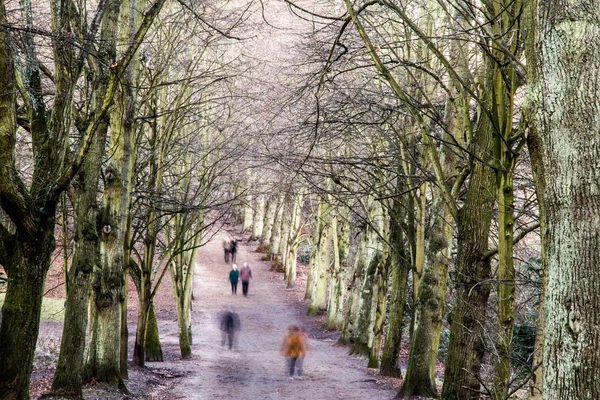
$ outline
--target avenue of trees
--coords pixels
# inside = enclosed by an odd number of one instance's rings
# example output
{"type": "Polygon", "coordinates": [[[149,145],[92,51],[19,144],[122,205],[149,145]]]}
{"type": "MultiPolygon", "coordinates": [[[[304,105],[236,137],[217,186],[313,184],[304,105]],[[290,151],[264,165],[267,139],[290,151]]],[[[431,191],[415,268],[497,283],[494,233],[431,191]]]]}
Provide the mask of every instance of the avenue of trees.
{"type": "Polygon", "coordinates": [[[384,375],[404,378],[397,397],[425,396],[446,399],[512,398],[518,390],[534,399],[600,399],[597,311],[600,307],[599,250],[600,92],[595,84],[600,73],[600,8],[591,0],[565,4],[556,0],[278,1],[185,2],[181,1],[102,0],[96,4],[0,0],[0,263],[7,275],[0,327],[0,398],[27,400],[46,276],[57,253],[67,262],[65,326],[51,392],[77,396],[91,379],[127,388],[127,285],[131,276],[139,297],[133,360],[138,365],[163,359],[153,297],[166,274],[170,274],[177,307],[181,359],[190,358],[193,334],[190,310],[196,251],[224,222],[235,222],[285,273],[285,285],[296,286],[298,260],[308,255],[306,293],[309,315],[325,314],[324,328],[341,331],[340,343],[384,375]],[[294,38],[294,47],[266,49],[251,39],[277,33],[264,9],[274,5],[290,24],[306,31],[294,38]],[[403,345],[409,356],[405,373],[399,367],[403,345]],[[279,64],[289,62],[284,75],[279,64]]]}

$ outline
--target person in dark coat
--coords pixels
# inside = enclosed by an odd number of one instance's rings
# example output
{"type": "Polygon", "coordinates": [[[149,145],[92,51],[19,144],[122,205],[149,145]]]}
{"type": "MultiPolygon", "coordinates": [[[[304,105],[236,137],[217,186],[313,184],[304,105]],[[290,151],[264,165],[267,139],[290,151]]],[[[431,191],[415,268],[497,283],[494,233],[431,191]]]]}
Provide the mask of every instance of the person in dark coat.
{"type": "Polygon", "coordinates": [[[241,329],[241,325],[240,320],[238,314],[234,311],[233,307],[224,307],[223,311],[219,313],[219,327],[222,333],[222,340],[221,345],[224,346],[226,342],[230,350],[232,349],[235,341],[235,333],[241,329]]]}
{"type": "Polygon", "coordinates": [[[238,269],[236,264],[232,264],[232,269],[229,274],[229,280],[231,284],[232,292],[233,296],[237,294],[237,287],[239,279],[239,275],[240,273],[238,269]]]}
{"type": "Polygon", "coordinates": [[[236,262],[237,246],[237,240],[235,239],[231,239],[230,244],[230,250],[232,264],[236,262]]]}

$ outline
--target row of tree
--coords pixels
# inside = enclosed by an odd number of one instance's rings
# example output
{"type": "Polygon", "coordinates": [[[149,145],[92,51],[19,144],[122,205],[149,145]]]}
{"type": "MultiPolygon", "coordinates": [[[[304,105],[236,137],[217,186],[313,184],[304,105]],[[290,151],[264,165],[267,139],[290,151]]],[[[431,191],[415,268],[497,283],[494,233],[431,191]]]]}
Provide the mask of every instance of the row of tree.
{"type": "MultiPolygon", "coordinates": [[[[276,183],[286,194],[273,194],[266,201],[258,190],[253,213],[246,212],[245,227],[253,217],[254,237],[282,258],[289,286],[294,284],[297,248],[304,241],[310,242],[311,254],[306,291],[310,313],[326,312],[326,327],[339,327],[352,352],[369,358],[369,366],[399,377],[398,359],[406,320],[410,339],[408,366],[398,397],[422,396],[437,397],[436,366],[442,336],[447,336],[442,398],[463,400],[484,397],[507,399],[527,385],[532,399],[595,398],[600,388],[592,377],[597,370],[595,311],[599,307],[596,287],[598,211],[595,172],[598,168],[598,89],[589,83],[597,79],[596,57],[598,9],[589,2],[561,7],[554,1],[496,0],[492,1],[428,0],[405,3],[381,0],[360,2],[342,1],[312,9],[299,2],[287,1],[293,12],[312,19],[315,27],[305,61],[325,60],[323,68],[305,78],[311,92],[297,91],[296,108],[304,117],[301,123],[272,133],[276,141],[290,144],[269,154],[278,166],[294,172],[289,181],[276,183]],[[255,228],[270,221],[279,208],[283,240],[257,237],[255,228]],[[536,340],[536,353],[523,349],[523,342],[536,340]]],[[[264,189],[264,182],[254,181],[250,186],[264,189]]]]}
{"type": "Polygon", "coordinates": [[[95,4],[56,1],[40,4],[30,1],[0,1],[0,202],[2,209],[0,228],[0,264],[8,275],[0,328],[0,393],[2,399],[29,399],[29,385],[38,333],[45,278],[55,256],[64,259],[66,295],[65,320],[58,362],[52,385],[52,393],[80,396],[84,383],[95,380],[125,387],[122,380],[127,377],[127,298],[129,275],[133,278],[139,300],[133,360],[142,367],[146,360],[163,360],[152,299],[166,274],[170,274],[176,300],[182,359],[191,357],[191,299],[196,250],[208,238],[210,227],[226,215],[232,203],[231,184],[235,176],[230,166],[246,149],[236,138],[243,126],[232,117],[245,102],[232,101],[236,74],[243,74],[241,53],[227,45],[245,20],[246,8],[214,9],[184,2],[165,5],[165,1],[107,0],[95,4]]]}

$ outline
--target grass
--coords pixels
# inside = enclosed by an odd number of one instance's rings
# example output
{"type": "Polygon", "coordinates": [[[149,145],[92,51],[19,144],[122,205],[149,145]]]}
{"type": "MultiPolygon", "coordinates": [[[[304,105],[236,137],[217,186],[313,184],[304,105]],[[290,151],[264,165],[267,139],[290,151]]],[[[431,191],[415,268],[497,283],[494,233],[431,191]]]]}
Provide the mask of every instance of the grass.
{"type": "MultiPolygon", "coordinates": [[[[64,299],[50,298],[44,298],[42,304],[42,310],[41,321],[51,321],[62,322],[64,319],[64,299]]],[[[0,308],[4,302],[5,294],[0,292],[0,308]]]]}

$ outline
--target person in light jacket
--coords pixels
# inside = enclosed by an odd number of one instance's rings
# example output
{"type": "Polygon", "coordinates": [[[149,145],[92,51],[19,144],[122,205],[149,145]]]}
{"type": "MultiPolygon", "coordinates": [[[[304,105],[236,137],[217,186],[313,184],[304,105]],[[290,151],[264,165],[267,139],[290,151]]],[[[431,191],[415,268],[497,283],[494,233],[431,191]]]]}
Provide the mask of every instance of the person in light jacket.
{"type": "Polygon", "coordinates": [[[248,293],[249,283],[252,278],[252,272],[250,267],[248,263],[246,261],[240,271],[240,278],[242,283],[243,295],[247,297],[248,293]]]}

